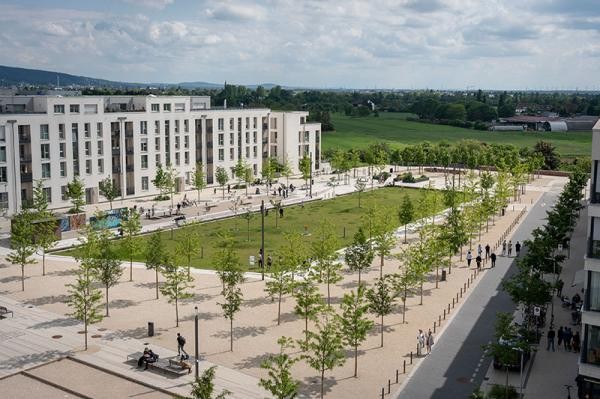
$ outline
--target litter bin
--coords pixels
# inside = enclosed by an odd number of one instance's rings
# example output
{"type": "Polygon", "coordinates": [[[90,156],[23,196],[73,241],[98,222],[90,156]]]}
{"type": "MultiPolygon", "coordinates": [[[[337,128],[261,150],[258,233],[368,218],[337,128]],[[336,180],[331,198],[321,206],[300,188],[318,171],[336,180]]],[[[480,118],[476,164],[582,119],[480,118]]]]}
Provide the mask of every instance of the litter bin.
{"type": "Polygon", "coordinates": [[[444,270],[442,270],[441,277],[441,281],[446,281],[446,271],[444,270]]]}
{"type": "Polygon", "coordinates": [[[148,336],[150,337],[154,336],[154,322],[148,322],[148,336]]]}
{"type": "Polygon", "coordinates": [[[393,168],[390,168],[389,171],[390,174],[394,173],[393,172],[393,168]]]}
{"type": "Polygon", "coordinates": [[[501,215],[504,216],[505,214],[505,212],[506,208],[502,208],[501,215]]]}

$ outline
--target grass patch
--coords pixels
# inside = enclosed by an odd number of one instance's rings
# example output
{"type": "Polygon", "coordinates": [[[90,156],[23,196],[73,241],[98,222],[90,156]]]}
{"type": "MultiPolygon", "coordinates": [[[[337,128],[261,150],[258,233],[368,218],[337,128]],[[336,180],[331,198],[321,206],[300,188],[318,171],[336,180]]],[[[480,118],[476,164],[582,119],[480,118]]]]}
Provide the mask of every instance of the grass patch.
{"type": "Polygon", "coordinates": [[[346,116],[342,114],[332,114],[332,120],[337,131],[331,132],[324,132],[322,146],[324,150],[331,148],[349,149],[354,148],[366,148],[369,144],[381,141],[386,142],[395,147],[402,147],[421,143],[425,141],[436,143],[443,141],[454,143],[463,139],[469,139],[488,143],[505,144],[509,143],[519,147],[533,147],[537,141],[542,140],[551,142],[563,157],[589,156],[592,139],[592,132],[499,132],[481,131],[450,126],[407,121],[407,114],[381,112],[379,117],[370,116],[362,118],[346,116]]]}
{"type": "MultiPolygon", "coordinates": [[[[278,221],[279,228],[275,228],[275,210],[270,210],[265,220],[265,251],[267,255],[276,253],[284,242],[284,232],[297,232],[303,235],[305,224],[310,234],[316,231],[322,219],[328,219],[334,224],[340,241],[340,248],[348,245],[361,224],[361,217],[366,211],[367,207],[373,205],[398,207],[404,194],[408,194],[416,205],[422,195],[422,190],[407,188],[389,187],[362,194],[361,201],[362,208],[358,208],[358,193],[341,196],[331,200],[318,201],[305,204],[304,207],[297,205],[284,208],[284,218],[278,221]]],[[[183,229],[188,228],[198,228],[201,239],[201,245],[204,249],[204,257],[201,258],[201,247],[194,255],[192,262],[193,266],[198,268],[211,269],[218,233],[222,231],[230,231],[236,242],[236,247],[243,264],[248,266],[248,257],[254,255],[257,259],[261,241],[261,225],[260,214],[257,213],[250,223],[250,240],[248,241],[246,220],[239,217],[210,222],[202,223],[194,227],[185,227],[173,230],[173,240],[170,231],[163,231],[163,237],[169,249],[173,249],[177,240],[183,229]]],[[[123,247],[120,240],[115,240],[115,246],[122,260],[127,260],[127,253],[123,247]]],[[[58,252],[62,255],[75,256],[76,248],[58,252]]],[[[144,249],[149,236],[145,235],[138,238],[142,243],[144,249]]],[[[304,237],[309,245],[316,237],[311,235],[304,237]]],[[[144,254],[139,254],[133,258],[138,261],[144,261],[144,254]]],[[[438,207],[435,211],[440,211],[443,207],[440,200],[438,207]]]]}

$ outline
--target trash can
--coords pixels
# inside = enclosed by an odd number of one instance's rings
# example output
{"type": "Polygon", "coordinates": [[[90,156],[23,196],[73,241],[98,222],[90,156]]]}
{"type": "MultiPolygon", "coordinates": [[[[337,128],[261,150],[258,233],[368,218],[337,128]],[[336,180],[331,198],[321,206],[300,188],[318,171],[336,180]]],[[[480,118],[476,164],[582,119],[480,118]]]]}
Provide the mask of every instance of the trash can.
{"type": "Polygon", "coordinates": [[[446,281],[446,271],[444,270],[442,270],[441,277],[441,281],[446,281]]]}
{"type": "Polygon", "coordinates": [[[505,214],[505,212],[506,208],[502,208],[502,210],[501,215],[504,216],[505,214]]]}
{"type": "Polygon", "coordinates": [[[393,172],[393,168],[390,168],[389,171],[390,174],[394,173],[393,172]]]}
{"type": "Polygon", "coordinates": [[[154,322],[148,322],[148,336],[150,337],[154,336],[154,322]]]}

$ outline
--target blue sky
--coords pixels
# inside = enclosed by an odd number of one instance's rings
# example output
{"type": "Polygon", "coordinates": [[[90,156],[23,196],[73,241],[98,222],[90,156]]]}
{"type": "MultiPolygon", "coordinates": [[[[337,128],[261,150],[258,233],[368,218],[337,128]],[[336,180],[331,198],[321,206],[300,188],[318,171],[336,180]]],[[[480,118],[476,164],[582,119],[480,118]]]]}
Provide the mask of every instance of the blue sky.
{"type": "Polygon", "coordinates": [[[365,1],[289,0],[236,1],[168,0],[0,0],[0,51],[5,65],[44,69],[121,81],[156,82],[207,81],[251,84],[268,82],[309,87],[463,89],[469,87],[507,89],[600,89],[600,0],[394,0],[365,1]]]}

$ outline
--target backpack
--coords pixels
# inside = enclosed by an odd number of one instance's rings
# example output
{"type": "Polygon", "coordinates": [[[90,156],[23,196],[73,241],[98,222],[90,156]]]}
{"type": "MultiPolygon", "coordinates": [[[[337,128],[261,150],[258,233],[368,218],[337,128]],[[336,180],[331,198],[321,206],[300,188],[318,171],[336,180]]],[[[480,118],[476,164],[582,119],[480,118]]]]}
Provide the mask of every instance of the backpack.
{"type": "Polygon", "coordinates": [[[186,341],[184,337],[183,336],[179,336],[178,339],[179,344],[181,345],[185,345],[186,341]]]}

